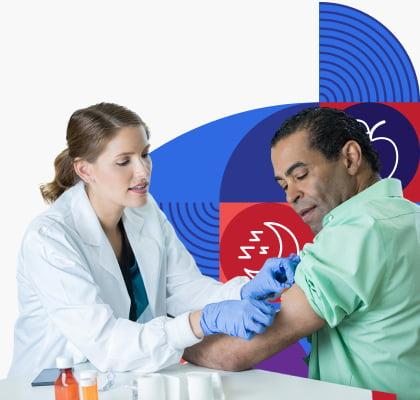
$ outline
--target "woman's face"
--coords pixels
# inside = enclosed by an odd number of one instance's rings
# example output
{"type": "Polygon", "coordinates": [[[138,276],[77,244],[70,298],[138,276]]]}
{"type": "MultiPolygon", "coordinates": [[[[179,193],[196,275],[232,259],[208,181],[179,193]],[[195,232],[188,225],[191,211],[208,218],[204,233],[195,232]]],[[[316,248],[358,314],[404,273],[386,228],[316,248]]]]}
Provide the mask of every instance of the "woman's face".
{"type": "Polygon", "coordinates": [[[112,203],[116,206],[127,207],[136,207],[143,206],[147,201],[148,191],[150,183],[152,164],[149,154],[150,145],[144,127],[127,127],[121,128],[113,139],[109,141],[104,150],[94,163],[90,164],[90,180],[89,185],[91,194],[95,196],[96,200],[100,199],[102,203],[112,203]]]}

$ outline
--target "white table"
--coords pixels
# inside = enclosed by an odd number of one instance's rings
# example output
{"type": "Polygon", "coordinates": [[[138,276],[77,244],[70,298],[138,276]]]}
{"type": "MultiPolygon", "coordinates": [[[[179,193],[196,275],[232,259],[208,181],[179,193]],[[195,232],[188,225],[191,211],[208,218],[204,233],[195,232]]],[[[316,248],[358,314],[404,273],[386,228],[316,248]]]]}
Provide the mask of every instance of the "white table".
{"type": "MultiPolygon", "coordinates": [[[[232,372],[216,371],[187,364],[179,365],[160,371],[170,375],[179,375],[194,371],[220,372],[222,378],[223,386],[226,400],[275,399],[287,399],[298,400],[302,399],[321,400],[379,400],[383,398],[369,390],[345,386],[260,370],[252,370],[241,372],[232,372]]],[[[0,400],[54,400],[54,394],[53,387],[31,387],[29,379],[19,378],[0,380],[0,400]]],[[[136,375],[135,371],[117,375],[114,388],[108,391],[99,393],[99,400],[132,400],[132,394],[130,389],[120,386],[133,380],[136,375]]]]}

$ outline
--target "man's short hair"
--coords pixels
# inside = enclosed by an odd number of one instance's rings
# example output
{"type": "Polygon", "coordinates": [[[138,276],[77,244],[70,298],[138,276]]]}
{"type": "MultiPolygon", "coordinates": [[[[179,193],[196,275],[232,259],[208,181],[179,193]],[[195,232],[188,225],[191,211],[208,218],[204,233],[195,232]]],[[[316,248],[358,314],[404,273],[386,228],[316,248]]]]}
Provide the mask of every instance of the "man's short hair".
{"type": "Polygon", "coordinates": [[[310,147],[319,151],[329,160],[337,160],[341,150],[345,144],[350,140],[354,140],[360,145],[363,157],[367,160],[373,171],[379,173],[381,167],[378,154],[371,144],[370,139],[363,124],[351,117],[343,111],[332,108],[320,107],[313,107],[301,111],[284,122],[272,138],[271,145],[273,147],[282,139],[300,130],[305,130],[309,132],[310,136],[310,147]]]}

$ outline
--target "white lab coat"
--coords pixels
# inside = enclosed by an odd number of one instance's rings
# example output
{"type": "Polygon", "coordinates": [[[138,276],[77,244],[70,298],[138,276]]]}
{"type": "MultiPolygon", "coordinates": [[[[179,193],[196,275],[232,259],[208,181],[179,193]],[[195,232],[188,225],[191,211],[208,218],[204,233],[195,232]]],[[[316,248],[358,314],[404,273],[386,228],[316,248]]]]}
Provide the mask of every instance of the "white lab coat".
{"type": "Polygon", "coordinates": [[[51,207],[32,221],[25,234],[18,257],[17,275],[18,287],[19,315],[15,328],[14,356],[9,376],[23,375],[34,376],[43,368],[54,367],[56,356],[72,356],[76,363],[87,359],[101,371],[112,369],[119,371],[139,369],[145,372],[155,371],[178,362],[185,348],[198,342],[191,329],[188,318],[189,311],[200,309],[206,304],[227,299],[240,299],[240,287],[248,280],[243,276],[223,284],[202,275],[198,269],[194,260],[177,237],[172,227],[150,194],[146,206],[135,208],[125,208],[122,219],[126,233],[138,263],[148,296],[150,320],[144,323],[129,321],[130,299],[115,255],[86,194],[83,181],[79,183],[62,194],[51,207]]]}

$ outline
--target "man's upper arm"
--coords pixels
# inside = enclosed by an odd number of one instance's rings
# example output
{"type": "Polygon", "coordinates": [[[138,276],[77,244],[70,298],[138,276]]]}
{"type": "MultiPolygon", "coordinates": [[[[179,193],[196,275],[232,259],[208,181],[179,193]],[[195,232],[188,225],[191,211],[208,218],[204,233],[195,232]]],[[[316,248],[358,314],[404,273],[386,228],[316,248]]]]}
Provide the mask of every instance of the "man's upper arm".
{"type": "Polygon", "coordinates": [[[202,342],[185,350],[184,359],[196,364],[212,368],[228,370],[244,370],[267,358],[290,345],[305,336],[309,335],[322,327],[326,323],[314,311],[310,305],[303,291],[295,284],[282,297],[282,306],[275,319],[274,323],[264,334],[255,336],[252,340],[248,341],[240,338],[219,335],[207,338],[202,342]]]}

